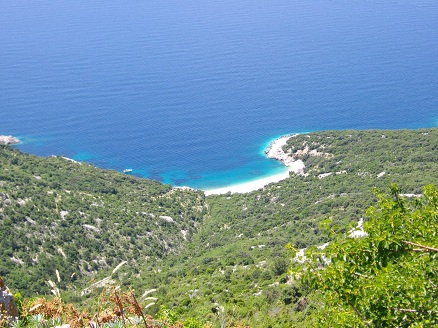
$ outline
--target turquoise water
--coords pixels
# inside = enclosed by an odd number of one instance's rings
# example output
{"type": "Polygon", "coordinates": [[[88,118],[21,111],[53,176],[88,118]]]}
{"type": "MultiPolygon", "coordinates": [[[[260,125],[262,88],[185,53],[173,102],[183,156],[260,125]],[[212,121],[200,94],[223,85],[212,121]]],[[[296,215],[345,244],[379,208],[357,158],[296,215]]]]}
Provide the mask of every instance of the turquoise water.
{"type": "Polygon", "coordinates": [[[20,150],[44,156],[57,154],[120,171],[130,167],[135,175],[155,179],[178,186],[186,185],[198,188],[212,188],[250,180],[283,171],[281,164],[264,158],[263,151],[269,141],[284,134],[328,129],[413,128],[438,126],[438,3],[434,1],[297,1],[286,0],[258,1],[211,0],[125,2],[119,1],[37,1],[0,1],[0,74],[1,134],[12,134],[23,139],[20,150]]]}

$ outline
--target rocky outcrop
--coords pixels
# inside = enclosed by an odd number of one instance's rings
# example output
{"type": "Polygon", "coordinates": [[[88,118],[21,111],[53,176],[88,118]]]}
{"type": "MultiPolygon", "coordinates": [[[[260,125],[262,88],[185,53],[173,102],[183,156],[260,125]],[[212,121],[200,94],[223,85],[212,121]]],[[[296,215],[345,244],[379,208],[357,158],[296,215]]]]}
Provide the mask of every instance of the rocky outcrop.
{"type": "Polygon", "coordinates": [[[297,135],[286,135],[288,136],[283,136],[275,140],[269,145],[265,151],[265,153],[268,158],[275,159],[279,161],[289,168],[289,172],[290,171],[303,174],[305,166],[302,160],[295,158],[288,153],[284,152],[283,148],[287,143],[288,140],[297,135]]]}
{"type": "Polygon", "coordinates": [[[0,310],[1,308],[0,317],[0,324],[11,324],[18,320],[18,309],[15,303],[13,295],[4,283],[3,279],[0,275],[0,310]]]}
{"type": "Polygon", "coordinates": [[[11,136],[6,136],[0,135],[0,145],[9,145],[16,144],[20,142],[21,141],[11,136]]]}

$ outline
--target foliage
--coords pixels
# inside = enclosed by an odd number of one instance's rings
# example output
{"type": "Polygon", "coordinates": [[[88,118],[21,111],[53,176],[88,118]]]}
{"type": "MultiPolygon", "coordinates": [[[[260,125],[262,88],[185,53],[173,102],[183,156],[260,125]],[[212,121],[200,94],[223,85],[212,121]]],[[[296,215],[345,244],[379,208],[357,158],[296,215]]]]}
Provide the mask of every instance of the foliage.
{"type": "Polygon", "coordinates": [[[391,185],[391,198],[377,192],[379,208],[371,207],[367,212],[370,219],[365,225],[366,237],[354,238],[338,234],[336,240],[322,252],[314,249],[310,254],[315,260],[309,263],[305,277],[312,287],[321,290],[326,304],[321,311],[320,325],[325,327],[329,326],[358,327],[430,327],[438,325],[438,188],[429,185],[425,187],[423,196],[409,201],[400,196],[400,189],[395,185],[391,185]]]}
{"type": "Polygon", "coordinates": [[[293,174],[287,179],[250,193],[205,196],[201,191],[176,189],[156,182],[73,162],[61,157],[42,158],[21,153],[13,148],[0,146],[0,274],[7,277],[11,290],[20,290],[25,297],[49,294],[51,288],[45,281],[56,281],[64,301],[73,303],[81,309],[90,307],[109,281],[119,281],[122,288],[132,285],[135,290],[143,290],[145,285],[157,290],[158,302],[147,309],[146,314],[155,315],[162,305],[178,314],[179,322],[194,318],[217,327],[221,324],[216,309],[218,304],[224,307],[223,318],[229,326],[280,327],[314,325],[312,313],[321,307],[319,295],[290,277],[285,268],[291,264],[290,257],[284,246],[290,241],[297,249],[324,244],[335,237],[326,235],[319,223],[329,216],[340,234],[347,233],[349,225],[354,224],[365,216],[365,209],[377,201],[372,188],[384,188],[395,182],[405,194],[419,194],[426,183],[438,184],[438,129],[417,130],[321,131],[299,135],[290,139],[284,150],[305,162],[305,175],[293,174]]]}
{"type": "Polygon", "coordinates": [[[174,311],[170,310],[167,306],[163,305],[160,308],[160,309],[156,315],[157,319],[170,325],[174,325],[177,321],[178,319],[178,314],[174,311]]]}
{"type": "Polygon", "coordinates": [[[338,228],[337,232],[343,234],[365,216],[366,209],[378,200],[371,190],[376,187],[382,189],[393,183],[397,183],[404,194],[419,194],[426,183],[438,183],[438,129],[422,129],[418,130],[323,131],[299,135],[290,139],[284,150],[292,155],[307,147],[329,155],[309,155],[304,159],[306,176],[291,174],[290,178],[250,193],[242,194],[213,195],[206,197],[208,211],[193,238],[179,254],[170,255],[155,267],[161,271],[150,278],[158,282],[165,282],[166,287],[160,289],[160,299],[170,308],[176,308],[187,316],[205,317],[217,324],[217,317],[211,310],[217,302],[225,307],[225,314],[229,322],[239,322],[256,327],[314,326],[310,313],[320,307],[319,297],[306,287],[293,282],[287,273],[281,274],[282,261],[290,265],[290,256],[283,247],[290,241],[297,249],[323,244],[336,237],[326,235],[319,222],[329,217],[338,228]],[[294,293],[297,287],[299,296],[291,298],[287,294],[294,293]]]}
{"type": "Polygon", "coordinates": [[[101,170],[86,164],[75,163],[60,157],[42,158],[24,154],[8,147],[0,147],[0,258],[0,275],[7,276],[10,288],[19,290],[26,296],[50,292],[50,287],[44,282],[56,279],[63,290],[79,290],[74,297],[78,297],[83,289],[90,283],[90,277],[96,280],[112,274],[111,270],[118,264],[126,260],[127,264],[116,275],[124,275],[125,281],[141,274],[140,263],[161,258],[167,253],[179,250],[185,241],[190,239],[205,212],[204,197],[201,192],[171,188],[158,182],[134,177],[112,171],[101,170]]]}
{"type": "MultiPolygon", "coordinates": [[[[60,325],[67,322],[71,328],[78,328],[91,326],[108,327],[167,327],[171,328],[176,327],[182,327],[175,318],[174,322],[170,323],[166,320],[156,319],[144,313],[143,308],[132,289],[123,292],[117,287],[104,290],[99,299],[99,305],[97,309],[88,309],[78,310],[75,305],[66,303],[60,297],[48,298],[41,297],[31,300],[25,300],[22,304],[22,311],[20,319],[14,327],[51,327],[60,325]]],[[[195,324],[198,321],[191,321],[195,324]]]]}
{"type": "Polygon", "coordinates": [[[199,320],[195,318],[188,318],[184,320],[183,325],[184,328],[200,328],[204,327],[204,324],[199,320]]]}

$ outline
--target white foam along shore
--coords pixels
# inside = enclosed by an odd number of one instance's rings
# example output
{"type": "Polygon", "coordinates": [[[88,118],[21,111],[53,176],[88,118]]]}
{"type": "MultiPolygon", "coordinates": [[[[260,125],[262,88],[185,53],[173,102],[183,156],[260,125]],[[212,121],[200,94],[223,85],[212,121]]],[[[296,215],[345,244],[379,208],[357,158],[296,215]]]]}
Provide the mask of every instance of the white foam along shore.
{"type": "Polygon", "coordinates": [[[212,189],[204,190],[206,195],[232,193],[245,193],[260,189],[269,184],[274,182],[278,182],[289,177],[289,172],[299,173],[303,173],[305,168],[304,163],[300,160],[293,160],[288,154],[284,152],[282,148],[290,138],[295,135],[287,135],[276,139],[268,145],[265,151],[265,154],[268,158],[277,160],[283,163],[288,169],[283,172],[269,176],[260,178],[239,184],[234,184],[229,186],[212,189]]]}

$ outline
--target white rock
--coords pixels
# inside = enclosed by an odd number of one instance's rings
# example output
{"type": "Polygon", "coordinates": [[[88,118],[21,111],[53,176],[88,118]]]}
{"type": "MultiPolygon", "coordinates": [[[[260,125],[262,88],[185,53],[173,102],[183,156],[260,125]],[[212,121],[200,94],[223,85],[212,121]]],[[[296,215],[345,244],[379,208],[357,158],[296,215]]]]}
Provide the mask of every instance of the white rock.
{"type": "Polygon", "coordinates": [[[172,217],[168,216],[160,216],[160,218],[161,218],[167,222],[172,223],[174,223],[174,221],[172,217]]]}
{"type": "Polygon", "coordinates": [[[11,136],[5,136],[1,135],[0,138],[0,144],[6,145],[15,144],[19,143],[21,141],[11,136]]]}
{"type": "Polygon", "coordinates": [[[4,283],[3,279],[0,275],[0,307],[2,310],[2,312],[0,312],[0,318],[6,318],[6,320],[8,320],[11,325],[18,320],[18,309],[15,303],[13,295],[4,283]]]}

